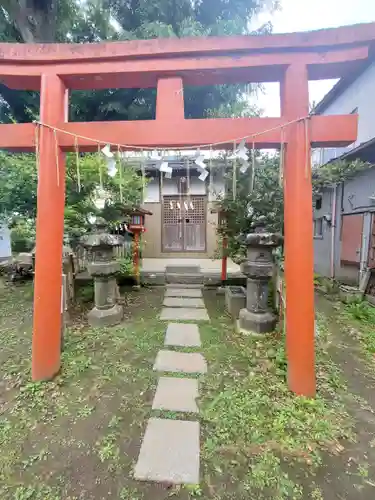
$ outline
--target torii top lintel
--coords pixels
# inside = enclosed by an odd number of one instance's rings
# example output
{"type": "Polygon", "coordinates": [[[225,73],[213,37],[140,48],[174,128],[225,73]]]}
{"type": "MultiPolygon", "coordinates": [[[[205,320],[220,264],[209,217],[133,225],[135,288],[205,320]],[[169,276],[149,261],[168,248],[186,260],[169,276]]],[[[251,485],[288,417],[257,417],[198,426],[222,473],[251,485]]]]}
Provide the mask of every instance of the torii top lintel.
{"type": "MultiPolygon", "coordinates": [[[[375,41],[375,22],[319,31],[261,36],[249,36],[172,39],[162,39],[92,44],[0,44],[0,81],[14,89],[39,90],[56,76],[65,89],[140,88],[157,87],[157,101],[156,120],[129,122],[66,123],[64,119],[49,124],[76,134],[107,142],[157,147],[200,145],[223,141],[232,137],[242,137],[277,127],[287,121],[308,113],[308,80],[343,77],[367,62],[371,46],[375,41]],[[299,86],[304,103],[302,107],[282,104],[282,118],[256,118],[189,120],[184,119],[183,85],[209,85],[225,83],[264,82],[274,81],[281,83],[281,94],[294,95],[285,86],[287,70],[299,67],[299,86]],[[166,129],[160,126],[161,122],[174,124],[166,129]]],[[[314,146],[337,146],[349,144],[356,139],[357,116],[332,116],[311,118],[311,141],[314,146]]],[[[34,145],[34,126],[30,124],[1,125],[0,147],[18,150],[32,150],[34,145]]],[[[258,147],[274,147],[280,143],[280,131],[274,131],[263,135],[254,141],[258,147]]],[[[74,136],[58,133],[59,145],[66,151],[74,148],[74,136]]],[[[94,150],[97,146],[90,141],[79,139],[80,150],[94,150]]]]}

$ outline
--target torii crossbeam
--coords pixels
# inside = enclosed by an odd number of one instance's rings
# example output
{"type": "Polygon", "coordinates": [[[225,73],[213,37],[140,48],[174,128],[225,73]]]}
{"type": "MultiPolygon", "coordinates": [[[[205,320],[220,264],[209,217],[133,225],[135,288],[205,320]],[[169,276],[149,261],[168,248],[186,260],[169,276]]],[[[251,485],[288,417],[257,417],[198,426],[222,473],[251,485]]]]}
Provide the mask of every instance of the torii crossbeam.
{"type": "MultiPolygon", "coordinates": [[[[316,147],[345,146],[355,141],[357,136],[357,116],[312,116],[307,130],[304,121],[296,121],[286,129],[282,140],[279,125],[307,116],[309,111],[308,80],[346,77],[353,70],[367,62],[370,47],[375,39],[375,23],[312,32],[264,36],[248,36],[217,38],[169,39],[98,44],[0,44],[0,81],[12,88],[41,91],[41,123],[72,133],[70,135],[42,126],[40,130],[34,318],[32,353],[32,376],[34,380],[50,379],[60,370],[61,279],[65,192],[65,152],[75,150],[74,134],[94,139],[103,145],[108,142],[144,147],[151,146],[162,148],[209,144],[229,141],[268,130],[273,130],[249,140],[257,148],[273,148],[285,141],[285,162],[284,166],[286,310],[288,377],[289,388],[296,393],[308,396],[315,395],[312,195],[310,161],[310,144],[316,147]],[[208,85],[226,83],[271,82],[281,82],[281,118],[184,119],[183,85],[208,85]],[[133,88],[157,87],[156,119],[146,121],[71,123],[67,119],[68,89],[133,88]]],[[[35,124],[0,125],[0,147],[15,151],[33,151],[35,147],[35,124]]],[[[77,143],[81,152],[97,150],[96,142],[80,138],[77,143]]]]}

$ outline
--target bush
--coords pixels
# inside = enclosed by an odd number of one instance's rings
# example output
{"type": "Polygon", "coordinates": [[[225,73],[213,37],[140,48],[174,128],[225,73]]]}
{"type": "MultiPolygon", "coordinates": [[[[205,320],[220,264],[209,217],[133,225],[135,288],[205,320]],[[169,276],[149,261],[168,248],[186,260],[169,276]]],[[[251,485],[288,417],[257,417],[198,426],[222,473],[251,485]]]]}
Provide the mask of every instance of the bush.
{"type": "Polygon", "coordinates": [[[134,276],[134,272],[133,261],[131,255],[129,255],[120,259],[119,258],[120,268],[120,274],[119,272],[120,277],[132,277],[134,276]]]}
{"type": "Polygon", "coordinates": [[[361,301],[359,302],[352,302],[346,306],[346,311],[355,319],[359,321],[373,325],[375,325],[375,308],[367,303],[366,301],[361,301]]]}
{"type": "Polygon", "coordinates": [[[24,221],[19,221],[12,227],[11,232],[11,245],[12,251],[17,253],[22,252],[31,252],[34,247],[35,237],[35,225],[24,221]]]}

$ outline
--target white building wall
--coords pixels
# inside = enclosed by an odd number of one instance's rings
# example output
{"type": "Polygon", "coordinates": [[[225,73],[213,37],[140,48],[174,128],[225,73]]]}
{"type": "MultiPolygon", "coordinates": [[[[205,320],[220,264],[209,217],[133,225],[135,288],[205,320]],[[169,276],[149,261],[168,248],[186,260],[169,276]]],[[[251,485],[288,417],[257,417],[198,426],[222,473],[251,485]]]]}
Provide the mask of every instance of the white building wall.
{"type": "Polygon", "coordinates": [[[145,198],[144,202],[147,203],[159,203],[160,201],[160,191],[159,180],[158,176],[156,176],[151,179],[150,178],[145,189],[145,198]]]}
{"type": "Polygon", "coordinates": [[[313,153],[313,163],[323,164],[335,157],[339,156],[344,152],[354,147],[375,137],[375,101],[374,97],[375,83],[375,63],[373,63],[332,102],[322,114],[327,115],[349,114],[353,112],[357,109],[358,116],[358,132],[357,141],[347,148],[327,148],[322,151],[318,150],[313,153]]]}
{"type": "MultiPolygon", "coordinates": [[[[163,195],[170,196],[179,194],[179,190],[178,185],[179,181],[179,177],[173,177],[173,174],[171,179],[163,178],[163,195]]],[[[201,181],[195,177],[190,177],[190,195],[206,195],[206,183],[201,181]]]]}
{"type": "MultiPolygon", "coordinates": [[[[209,201],[214,201],[224,195],[225,185],[224,171],[220,168],[216,168],[211,172],[212,178],[208,177],[205,182],[200,181],[197,177],[190,177],[190,195],[204,195],[208,194],[209,201]]],[[[145,190],[145,203],[161,203],[160,190],[159,174],[155,174],[155,176],[149,180],[145,190]]],[[[179,195],[178,184],[179,177],[173,177],[170,179],[163,178],[163,194],[166,196],[179,195]]]]}
{"type": "Polygon", "coordinates": [[[10,231],[7,226],[0,224],[0,259],[2,259],[7,258],[11,256],[11,246],[10,231]]]}

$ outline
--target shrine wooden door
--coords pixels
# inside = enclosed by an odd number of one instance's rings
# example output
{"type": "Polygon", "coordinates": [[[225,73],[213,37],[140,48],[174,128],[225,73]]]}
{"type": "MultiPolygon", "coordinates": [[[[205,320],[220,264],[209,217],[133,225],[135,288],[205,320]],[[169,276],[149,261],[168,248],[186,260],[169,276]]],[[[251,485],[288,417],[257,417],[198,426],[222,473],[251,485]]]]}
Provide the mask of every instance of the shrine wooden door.
{"type": "Polygon", "coordinates": [[[162,226],[162,250],[165,252],[204,252],[206,249],[206,212],[207,208],[206,201],[206,196],[184,196],[164,196],[163,203],[162,226]]]}

